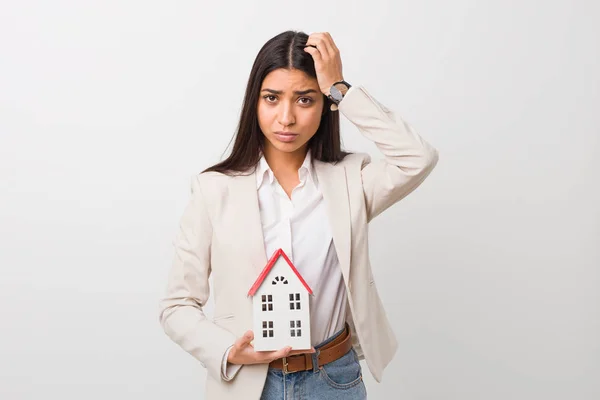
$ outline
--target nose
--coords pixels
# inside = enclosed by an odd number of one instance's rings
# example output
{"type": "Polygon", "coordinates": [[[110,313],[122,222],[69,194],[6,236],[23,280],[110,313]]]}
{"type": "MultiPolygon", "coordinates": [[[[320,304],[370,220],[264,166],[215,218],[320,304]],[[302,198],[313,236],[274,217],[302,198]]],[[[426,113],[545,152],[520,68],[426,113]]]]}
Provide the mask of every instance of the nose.
{"type": "Polygon", "coordinates": [[[280,107],[278,118],[278,123],[285,127],[291,125],[295,123],[295,117],[293,109],[293,105],[286,102],[283,102],[280,107]]]}

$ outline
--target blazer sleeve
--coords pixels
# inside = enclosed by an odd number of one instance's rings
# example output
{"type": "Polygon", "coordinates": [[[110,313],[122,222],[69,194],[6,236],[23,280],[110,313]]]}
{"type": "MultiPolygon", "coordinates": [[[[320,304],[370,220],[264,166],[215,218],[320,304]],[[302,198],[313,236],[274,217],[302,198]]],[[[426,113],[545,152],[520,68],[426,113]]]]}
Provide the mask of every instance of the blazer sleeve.
{"type": "Polygon", "coordinates": [[[210,255],[212,228],[200,186],[199,175],[192,177],[191,196],[180,220],[179,230],[173,242],[174,248],[174,258],[169,272],[166,293],[160,302],[159,321],[166,334],[178,345],[198,360],[216,380],[222,380],[221,369],[223,357],[229,347],[235,342],[236,338],[231,332],[218,326],[206,317],[202,308],[206,304],[210,292],[208,280],[211,272],[210,255]]]}
{"type": "Polygon", "coordinates": [[[347,119],[351,121],[367,139],[372,140],[384,156],[382,160],[371,162],[370,157],[366,157],[362,167],[361,175],[367,211],[367,220],[370,221],[386,209],[406,196],[418,187],[430,173],[438,162],[438,151],[415,132],[409,124],[397,117],[388,109],[371,96],[363,86],[352,86],[339,104],[339,109],[347,119]]]}

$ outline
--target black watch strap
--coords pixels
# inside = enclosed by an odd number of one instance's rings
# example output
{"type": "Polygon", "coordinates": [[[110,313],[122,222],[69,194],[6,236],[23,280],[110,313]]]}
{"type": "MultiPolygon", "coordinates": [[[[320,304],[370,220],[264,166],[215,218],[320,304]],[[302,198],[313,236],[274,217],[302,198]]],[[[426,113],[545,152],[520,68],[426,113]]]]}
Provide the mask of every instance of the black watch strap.
{"type": "Polygon", "coordinates": [[[330,91],[330,95],[329,93],[328,98],[332,101],[331,110],[333,111],[337,110],[337,107],[347,92],[352,86],[347,82],[343,80],[341,81],[336,82],[331,86],[330,91]],[[345,93],[343,93],[335,86],[339,84],[340,84],[344,85],[347,89],[345,93]]]}

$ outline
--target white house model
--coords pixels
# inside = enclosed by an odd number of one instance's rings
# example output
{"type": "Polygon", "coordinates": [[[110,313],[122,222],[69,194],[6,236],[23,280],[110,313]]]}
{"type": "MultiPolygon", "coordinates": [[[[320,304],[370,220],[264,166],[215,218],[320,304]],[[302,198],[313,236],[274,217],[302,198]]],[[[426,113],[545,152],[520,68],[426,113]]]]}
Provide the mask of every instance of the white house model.
{"type": "Polygon", "coordinates": [[[253,296],[253,329],[254,335],[253,346],[256,351],[264,351],[279,350],[289,345],[294,349],[311,349],[309,295],[312,295],[312,291],[283,250],[277,249],[249,291],[248,296],[253,296]]]}

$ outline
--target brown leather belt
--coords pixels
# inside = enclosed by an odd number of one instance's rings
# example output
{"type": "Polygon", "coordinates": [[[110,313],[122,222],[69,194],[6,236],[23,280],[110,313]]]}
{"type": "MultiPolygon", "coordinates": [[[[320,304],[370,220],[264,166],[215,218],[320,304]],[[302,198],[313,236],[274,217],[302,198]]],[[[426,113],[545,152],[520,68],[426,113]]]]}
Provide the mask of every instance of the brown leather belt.
{"type": "MultiPolygon", "coordinates": [[[[318,367],[338,359],[347,353],[352,347],[350,331],[347,324],[343,333],[322,347],[316,350],[319,352],[318,359],[318,367]]],[[[278,359],[271,362],[268,367],[279,369],[286,373],[310,370],[313,370],[312,353],[304,353],[278,359]]]]}

